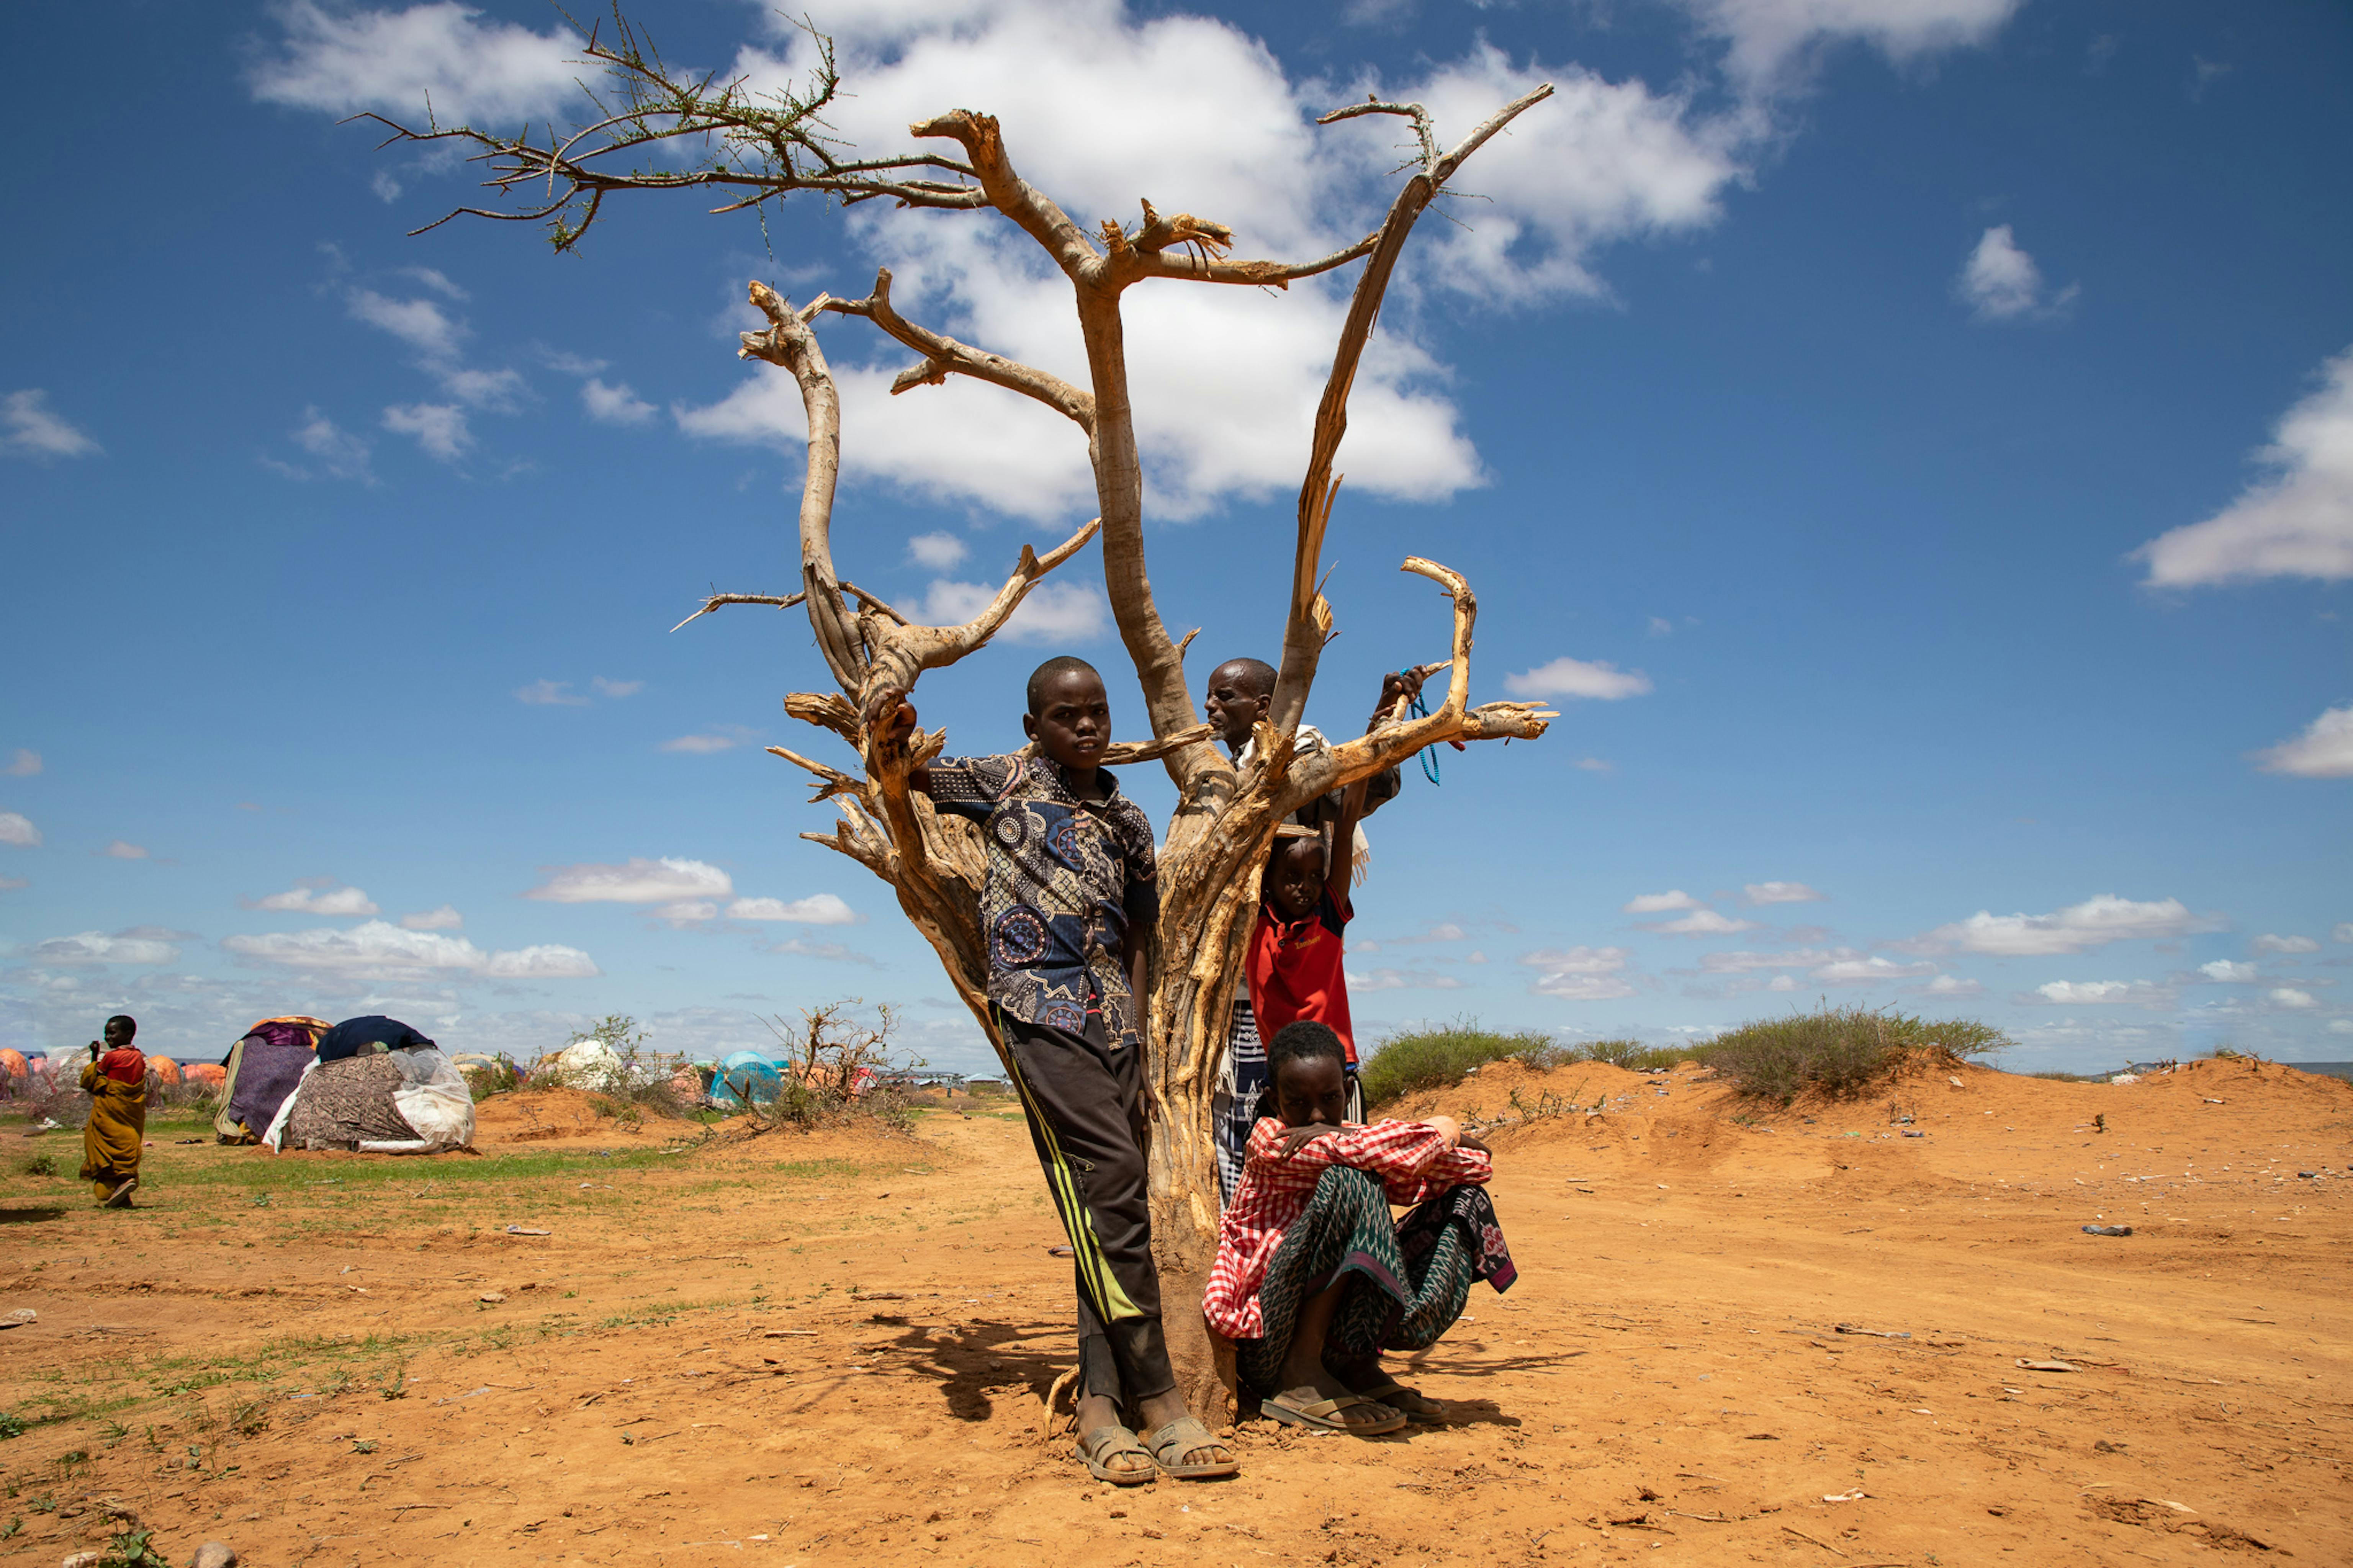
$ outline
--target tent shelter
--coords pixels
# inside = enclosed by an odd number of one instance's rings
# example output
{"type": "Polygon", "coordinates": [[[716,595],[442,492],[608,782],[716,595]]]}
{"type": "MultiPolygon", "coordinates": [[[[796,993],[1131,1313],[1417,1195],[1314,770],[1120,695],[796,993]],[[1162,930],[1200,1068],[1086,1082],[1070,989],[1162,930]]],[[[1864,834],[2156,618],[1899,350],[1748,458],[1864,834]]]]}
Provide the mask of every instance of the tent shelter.
{"type": "Polygon", "coordinates": [[[220,1142],[258,1143],[312,1059],[317,1041],[332,1026],[324,1020],[304,1016],[285,1016],[259,1020],[232,1048],[221,1065],[226,1071],[215,1128],[220,1142]]]}
{"type": "Polygon", "coordinates": [[[458,1071],[434,1041],[397,1020],[372,1015],[336,1025],[321,1038],[317,1056],[264,1136],[271,1147],[393,1153],[423,1153],[470,1146],[475,1128],[471,1095],[458,1071]]]}
{"type": "Polygon", "coordinates": [[[745,1099],[757,1104],[774,1100],[781,1091],[782,1079],[776,1063],[770,1058],[745,1048],[728,1057],[722,1065],[710,1089],[712,1103],[723,1109],[739,1109],[745,1099]]]}

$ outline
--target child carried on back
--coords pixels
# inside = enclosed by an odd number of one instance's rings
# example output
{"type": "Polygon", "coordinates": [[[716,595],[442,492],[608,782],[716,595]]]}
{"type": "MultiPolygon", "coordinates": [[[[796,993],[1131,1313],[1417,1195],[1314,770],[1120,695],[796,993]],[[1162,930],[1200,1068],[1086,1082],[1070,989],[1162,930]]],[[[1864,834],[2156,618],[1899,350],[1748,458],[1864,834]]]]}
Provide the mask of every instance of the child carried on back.
{"type": "Polygon", "coordinates": [[[1272,1114],[1256,1123],[1240,1184],[1224,1214],[1204,1310],[1212,1328],[1235,1342],[1240,1377],[1274,1419],[1310,1429],[1372,1436],[1440,1415],[1436,1406],[1382,1371],[1381,1352],[1428,1348],[1461,1315],[1472,1279],[1486,1279],[1500,1293],[1516,1274],[1484,1187],[1493,1175],[1489,1152],[1451,1118],[1348,1125],[1342,1045],[1329,1026],[1305,1020],[1279,1030],[1269,1045],[1272,1114]],[[1418,1205],[1400,1221],[1390,1218],[1390,1205],[1418,1205]]]}

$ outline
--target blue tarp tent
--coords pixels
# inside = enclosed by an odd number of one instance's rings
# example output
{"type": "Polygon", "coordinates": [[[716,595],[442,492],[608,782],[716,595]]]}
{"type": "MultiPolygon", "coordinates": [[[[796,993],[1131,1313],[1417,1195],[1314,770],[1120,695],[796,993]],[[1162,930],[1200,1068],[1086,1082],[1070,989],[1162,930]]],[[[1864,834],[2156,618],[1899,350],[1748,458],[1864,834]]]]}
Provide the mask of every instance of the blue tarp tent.
{"type": "Polygon", "coordinates": [[[724,1109],[740,1106],[739,1095],[758,1103],[775,1100],[781,1091],[782,1078],[776,1061],[747,1048],[729,1056],[721,1066],[710,1090],[712,1101],[724,1109]]]}

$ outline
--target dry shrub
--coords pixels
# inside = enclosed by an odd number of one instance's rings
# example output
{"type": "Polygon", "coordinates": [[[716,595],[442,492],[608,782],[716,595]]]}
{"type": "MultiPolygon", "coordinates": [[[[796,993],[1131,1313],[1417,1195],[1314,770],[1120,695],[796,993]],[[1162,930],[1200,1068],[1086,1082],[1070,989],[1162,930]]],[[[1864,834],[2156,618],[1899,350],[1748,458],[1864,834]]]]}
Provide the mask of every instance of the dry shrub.
{"type": "MultiPolygon", "coordinates": [[[[912,1125],[913,1107],[906,1079],[924,1064],[917,1058],[894,1060],[891,1037],[899,1016],[887,1004],[877,1006],[878,1023],[870,1028],[849,1016],[861,1003],[855,998],[802,1010],[800,1025],[793,1026],[778,1016],[768,1024],[783,1048],[780,1089],[773,1100],[755,1102],[735,1091],[732,1096],[751,1119],[750,1135],[788,1127],[803,1132],[855,1120],[873,1121],[896,1132],[912,1125]]],[[[713,1086],[714,1103],[723,1103],[733,1091],[723,1081],[713,1086]]]]}
{"type": "Polygon", "coordinates": [[[1848,1006],[1745,1024],[1689,1052],[1745,1096],[1788,1104],[1807,1092],[1835,1099],[1855,1097],[1895,1075],[1907,1060],[1924,1052],[1949,1064],[1990,1056],[2013,1043],[1993,1026],[1969,1020],[1930,1021],[1889,1011],[1848,1006]]]}

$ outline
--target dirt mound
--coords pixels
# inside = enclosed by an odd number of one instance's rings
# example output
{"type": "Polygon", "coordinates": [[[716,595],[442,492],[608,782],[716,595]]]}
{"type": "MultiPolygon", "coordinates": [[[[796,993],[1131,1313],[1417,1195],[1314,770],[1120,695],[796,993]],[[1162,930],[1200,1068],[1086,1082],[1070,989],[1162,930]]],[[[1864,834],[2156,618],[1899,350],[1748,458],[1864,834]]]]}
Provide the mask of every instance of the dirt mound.
{"type": "Polygon", "coordinates": [[[623,1121],[613,1114],[622,1102],[572,1089],[518,1089],[489,1097],[476,1105],[476,1147],[525,1143],[572,1143],[583,1142],[660,1143],[681,1136],[699,1136],[700,1128],[693,1121],[649,1115],[636,1122],[623,1121]]]}

